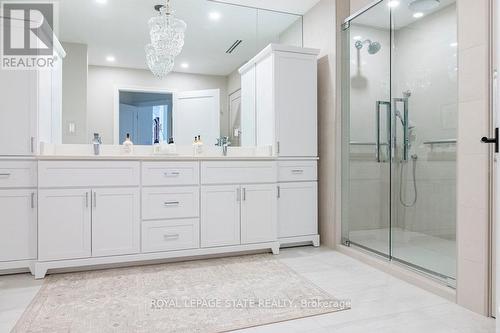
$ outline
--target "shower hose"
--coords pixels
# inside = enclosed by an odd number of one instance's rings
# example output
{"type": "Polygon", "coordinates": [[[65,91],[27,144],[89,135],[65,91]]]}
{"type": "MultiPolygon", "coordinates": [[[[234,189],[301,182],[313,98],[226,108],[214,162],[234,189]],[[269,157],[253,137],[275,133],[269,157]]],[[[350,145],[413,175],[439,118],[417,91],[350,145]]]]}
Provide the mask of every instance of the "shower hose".
{"type": "Polygon", "coordinates": [[[418,196],[417,186],[416,179],[416,170],[418,157],[417,155],[413,155],[411,156],[412,162],[412,172],[413,182],[414,194],[414,198],[411,203],[406,203],[404,198],[403,197],[403,173],[406,162],[404,161],[401,162],[400,171],[400,188],[399,195],[401,204],[405,207],[408,208],[415,206],[418,196]]]}

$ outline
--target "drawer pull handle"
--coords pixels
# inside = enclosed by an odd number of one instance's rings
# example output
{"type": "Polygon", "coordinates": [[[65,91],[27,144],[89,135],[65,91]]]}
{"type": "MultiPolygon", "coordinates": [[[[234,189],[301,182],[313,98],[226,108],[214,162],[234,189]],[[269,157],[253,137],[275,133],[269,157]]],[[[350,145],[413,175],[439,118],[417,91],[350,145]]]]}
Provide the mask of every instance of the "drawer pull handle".
{"type": "Polygon", "coordinates": [[[180,238],[180,235],[178,234],[166,234],[163,236],[164,240],[165,241],[171,241],[176,240],[180,238]]]}
{"type": "Polygon", "coordinates": [[[172,201],[168,202],[164,202],[164,206],[177,206],[181,203],[178,201],[172,201]]]}
{"type": "Polygon", "coordinates": [[[6,177],[7,178],[11,176],[11,173],[0,173],[0,177],[6,177]]]}
{"type": "Polygon", "coordinates": [[[300,174],[304,173],[304,170],[300,169],[295,169],[290,171],[294,174],[300,174]]]}
{"type": "Polygon", "coordinates": [[[170,172],[165,172],[164,175],[166,177],[177,177],[181,175],[181,173],[177,171],[174,171],[170,172]]]}

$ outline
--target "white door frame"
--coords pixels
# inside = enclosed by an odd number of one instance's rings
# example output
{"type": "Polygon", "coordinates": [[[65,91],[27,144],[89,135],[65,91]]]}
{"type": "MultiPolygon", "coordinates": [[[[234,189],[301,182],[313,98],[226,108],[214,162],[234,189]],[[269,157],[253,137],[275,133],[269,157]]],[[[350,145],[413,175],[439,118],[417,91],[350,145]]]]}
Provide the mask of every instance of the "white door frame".
{"type": "Polygon", "coordinates": [[[172,94],[172,103],[174,102],[177,91],[170,89],[163,89],[155,87],[138,86],[122,85],[114,85],[114,104],[113,117],[114,121],[113,134],[113,138],[114,145],[120,145],[119,130],[119,108],[120,104],[119,95],[120,91],[131,92],[155,93],[164,94],[172,94]]]}

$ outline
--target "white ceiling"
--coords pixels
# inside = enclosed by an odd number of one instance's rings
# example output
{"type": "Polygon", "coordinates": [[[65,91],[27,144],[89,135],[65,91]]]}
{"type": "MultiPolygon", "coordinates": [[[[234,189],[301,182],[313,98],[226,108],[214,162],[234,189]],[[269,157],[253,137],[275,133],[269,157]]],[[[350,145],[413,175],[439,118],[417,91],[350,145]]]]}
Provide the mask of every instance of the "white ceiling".
{"type": "MultiPolygon", "coordinates": [[[[419,20],[418,18],[413,17],[414,12],[410,9],[408,4],[415,0],[399,0],[399,5],[391,10],[388,5],[389,0],[386,0],[366,11],[350,21],[354,24],[360,24],[384,29],[388,29],[391,24],[391,19],[395,29],[400,29],[419,20]]],[[[425,16],[441,10],[446,7],[456,2],[456,0],[440,0],[440,5],[436,8],[423,13],[425,16]]]]}
{"type": "Polygon", "coordinates": [[[273,1],[265,0],[216,0],[222,2],[235,4],[240,5],[266,9],[298,14],[303,15],[316,5],[320,0],[271,0],[273,1]]]}
{"type": "MultiPolygon", "coordinates": [[[[176,15],[187,22],[186,41],[183,51],[177,58],[175,71],[216,75],[227,75],[254,56],[257,52],[271,42],[276,42],[279,35],[295,22],[302,18],[299,16],[259,10],[204,0],[171,0],[176,15]],[[238,39],[244,41],[233,54],[226,54],[226,50],[238,39]],[[209,19],[209,12],[218,12],[221,16],[217,22],[209,19]],[[184,69],[179,66],[184,62],[189,63],[189,69],[184,69]]],[[[107,4],[100,4],[95,0],[65,0],[60,2],[60,40],[64,42],[84,43],[88,45],[89,64],[94,65],[113,66],[133,68],[146,68],[144,47],[149,41],[148,20],[155,14],[154,5],[164,3],[164,0],[107,0],[107,4]],[[111,54],[117,60],[112,64],[105,59],[111,54]]],[[[313,0],[291,1],[289,3],[313,2],[313,0]]],[[[294,11],[300,7],[296,5],[288,7],[294,11]]],[[[286,10],[284,5],[280,10],[286,10]]],[[[276,1],[284,3],[289,1],[276,1]]]]}

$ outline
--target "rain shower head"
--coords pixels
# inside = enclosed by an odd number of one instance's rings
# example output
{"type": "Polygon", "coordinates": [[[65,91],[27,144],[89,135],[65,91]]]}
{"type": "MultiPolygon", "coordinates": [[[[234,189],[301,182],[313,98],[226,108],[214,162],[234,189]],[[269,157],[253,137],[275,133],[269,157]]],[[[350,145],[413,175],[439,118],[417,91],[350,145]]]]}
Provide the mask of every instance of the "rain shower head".
{"type": "Polygon", "coordinates": [[[364,44],[367,43],[368,45],[368,53],[372,55],[373,55],[379,52],[381,48],[381,44],[378,42],[372,42],[372,41],[368,39],[364,41],[356,41],[355,46],[358,50],[361,50],[362,49],[364,44]]]}

